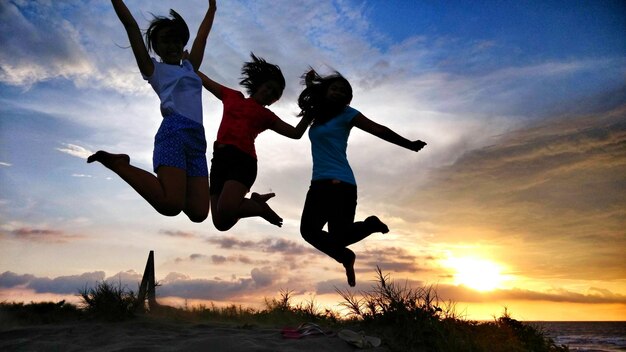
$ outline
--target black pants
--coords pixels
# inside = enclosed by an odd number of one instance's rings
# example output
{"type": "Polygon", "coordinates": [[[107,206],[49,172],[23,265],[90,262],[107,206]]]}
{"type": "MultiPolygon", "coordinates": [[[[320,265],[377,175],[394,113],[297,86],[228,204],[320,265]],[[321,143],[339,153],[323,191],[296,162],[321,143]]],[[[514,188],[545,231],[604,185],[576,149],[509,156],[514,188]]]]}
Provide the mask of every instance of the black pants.
{"type": "Polygon", "coordinates": [[[362,222],[354,222],[355,213],[357,202],[357,186],[335,180],[312,181],[307,195],[301,219],[300,231],[303,238],[317,249],[328,255],[342,264],[350,257],[352,252],[346,247],[363,239],[373,232],[362,222]],[[328,233],[322,229],[328,223],[328,233]]]}

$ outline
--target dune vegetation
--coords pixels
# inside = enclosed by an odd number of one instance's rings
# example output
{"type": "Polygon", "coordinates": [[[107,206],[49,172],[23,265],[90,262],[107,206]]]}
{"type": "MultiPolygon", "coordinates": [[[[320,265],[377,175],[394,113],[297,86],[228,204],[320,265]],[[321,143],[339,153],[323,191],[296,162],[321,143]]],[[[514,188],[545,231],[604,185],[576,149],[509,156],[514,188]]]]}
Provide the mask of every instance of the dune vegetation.
{"type": "Polygon", "coordinates": [[[255,309],[234,305],[219,307],[212,304],[177,308],[160,305],[149,310],[144,301],[139,303],[136,293],[124,287],[102,281],[92,288],[85,288],[79,291],[81,302],[78,306],[63,302],[24,303],[0,302],[0,327],[5,324],[19,325],[48,324],[85,320],[103,320],[111,322],[133,319],[151,319],[197,323],[226,323],[243,328],[296,326],[304,322],[314,323],[332,332],[347,328],[381,338],[383,345],[392,351],[431,351],[540,352],[570,351],[566,346],[557,346],[539,327],[514,320],[506,309],[501,316],[487,322],[480,322],[463,319],[455,311],[454,302],[440,302],[433,286],[415,289],[396,283],[378,269],[376,282],[369,291],[355,293],[348,291],[337,290],[343,299],[341,305],[349,312],[345,314],[319,307],[313,300],[294,304],[291,290],[282,290],[277,298],[265,299],[264,309],[255,309]]]}

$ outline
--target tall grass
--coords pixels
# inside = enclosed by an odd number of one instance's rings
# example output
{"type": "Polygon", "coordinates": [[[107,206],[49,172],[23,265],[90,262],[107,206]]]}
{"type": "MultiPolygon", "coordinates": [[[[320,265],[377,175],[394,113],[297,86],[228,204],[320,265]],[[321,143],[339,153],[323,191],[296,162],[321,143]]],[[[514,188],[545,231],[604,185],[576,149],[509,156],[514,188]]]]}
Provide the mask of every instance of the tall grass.
{"type": "Polygon", "coordinates": [[[383,338],[392,351],[417,351],[440,352],[455,351],[515,352],[519,351],[546,352],[569,351],[566,346],[557,346],[537,328],[515,320],[505,311],[502,317],[496,319],[492,322],[479,322],[462,319],[457,313],[453,302],[441,302],[434,287],[430,286],[415,289],[394,282],[377,267],[377,280],[371,291],[362,292],[358,295],[348,291],[337,290],[344,300],[341,304],[348,310],[350,318],[362,328],[383,338]]]}
{"type": "Polygon", "coordinates": [[[120,282],[117,286],[108,282],[104,281],[91,288],[86,287],[79,291],[79,295],[82,300],[82,307],[88,315],[94,317],[112,321],[125,320],[133,317],[138,308],[143,309],[144,302],[140,302],[134,292],[124,287],[123,288],[120,282]]]}

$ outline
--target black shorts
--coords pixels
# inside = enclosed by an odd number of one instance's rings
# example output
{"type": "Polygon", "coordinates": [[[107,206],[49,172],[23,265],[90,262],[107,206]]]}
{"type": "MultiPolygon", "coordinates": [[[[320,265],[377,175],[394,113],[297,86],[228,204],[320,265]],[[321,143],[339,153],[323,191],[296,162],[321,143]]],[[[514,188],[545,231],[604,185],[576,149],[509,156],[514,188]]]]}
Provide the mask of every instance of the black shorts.
{"type": "Polygon", "coordinates": [[[214,143],[213,157],[211,161],[210,176],[210,195],[218,195],[222,192],[225,182],[229,180],[234,180],[242,183],[250,189],[255,181],[257,174],[257,160],[250,155],[231,145],[214,143]]]}

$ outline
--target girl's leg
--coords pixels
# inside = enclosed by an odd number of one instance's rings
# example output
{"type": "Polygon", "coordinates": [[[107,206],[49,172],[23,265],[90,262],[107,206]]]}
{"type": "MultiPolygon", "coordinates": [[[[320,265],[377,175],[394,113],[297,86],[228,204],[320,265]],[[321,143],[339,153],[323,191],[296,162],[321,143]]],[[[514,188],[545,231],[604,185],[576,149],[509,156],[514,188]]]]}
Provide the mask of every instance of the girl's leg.
{"type": "Polygon", "coordinates": [[[210,203],[208,177],[204,176],[199,176],[197,177],[187,177],[187,188],[184,211],[191,221],[199,223],[204,221],[207,217],[209,212],[209,205],[210,203]]]}
{"type": "Polygon", "coordinates": [[[332,199],[333,210],[328,220],[328,227],[331,235],[339,246],[346,247],[362,240],[374,233],[378,232],[385,233],[389,231],[388,227],[375,216],[371,216],[362,221],[354,222],[357,200],[357,190],[355,186],[344,184],[339,184],[334,186],[337,189],[333,193],[333,201],[332,199]]]}
{"type": "Polygon", "coordinates": [[[130,185],[134,189],[160,213],[167,216],[173,216],[178,215],[185,206],[186,184],[187,178],[185,170],[179,168],[164,166],[159,167],[158,171],[156,176],[149,172],[131,165],[128,155],[122,154],[113,154],[103,151],[98,151],[87,159],[88,164],[97,161],[114,172],[130,185]]]}
{"type": "Polygon", "coordinates": [[[377,216],[370,216],[361,222],[356,222],[346,227],[340,235],[339,243],[343,246],[348,246],[358,242],[366,238],[372,234],[379,232],[383,234],[389,232],[387,225],[382,222],[377,216]]]}
{"type": "Polygon", "coordinates": [[[309,243],[317,249],[331,257],[338,262],[353,267],[355,254],[344,246],[339,245],[335,238],[327,232],[323,230],[324,225],[326,224],[334,211],[334,194],[335,190],[332,185],[321,183],[313,183],[307,194],[301,218],[300,232],[303,238],[309,243]]]}
{"type": "Polygon", "coordinates": [[[335,246],[342,249],[342,264],[345,270],[348,284],[353,287],[356,285],[356,280],[354,268],[356,257],[353,251],[347,248],[347,242],[354,237],[353,233],[360,231],[360,226],[354,223],[357,200],[357,191],[356,186],[350,185],[343,183],[332,184],[333,191],[331,201],[329,205],[331,210],[329,215],[328,224],[328,228],[330,236],[333,240],[335,246]]]}
{"type": "Polygon", "coordinates": [[[359,222],[354,222],[357,200],[357,190],[356,186],[343,183],[332,185],[334,191],[332,194],[332,206],[328,222],[328,227],[331,238],[335,241],[336,246],[344,248],[346,251],[343,255],[342,263],[346,271],[348,282],[351,286],[355,285],[355,277],[354,266],[356,255],[346,247],[358,242],[376,232],[388,232],[388,227],[375,216],[368,217],[365,221],[359,222]]]}
{"type": "Polygon", "coordinates": [[[253,193],[251,198],[244,198],[248,191],[248,187],[239,181],[229,180],[224,183],[222,192],[218,195],[213,195],[211,198],[212,217],[215,227],[220,231],[226,231],[233,227],[241,218],[259,216],[271,223],[277,226],[282,226],[282,219],[266,203],[268,199],[274,196],[273,194],[261,195],[253,193]]]}

